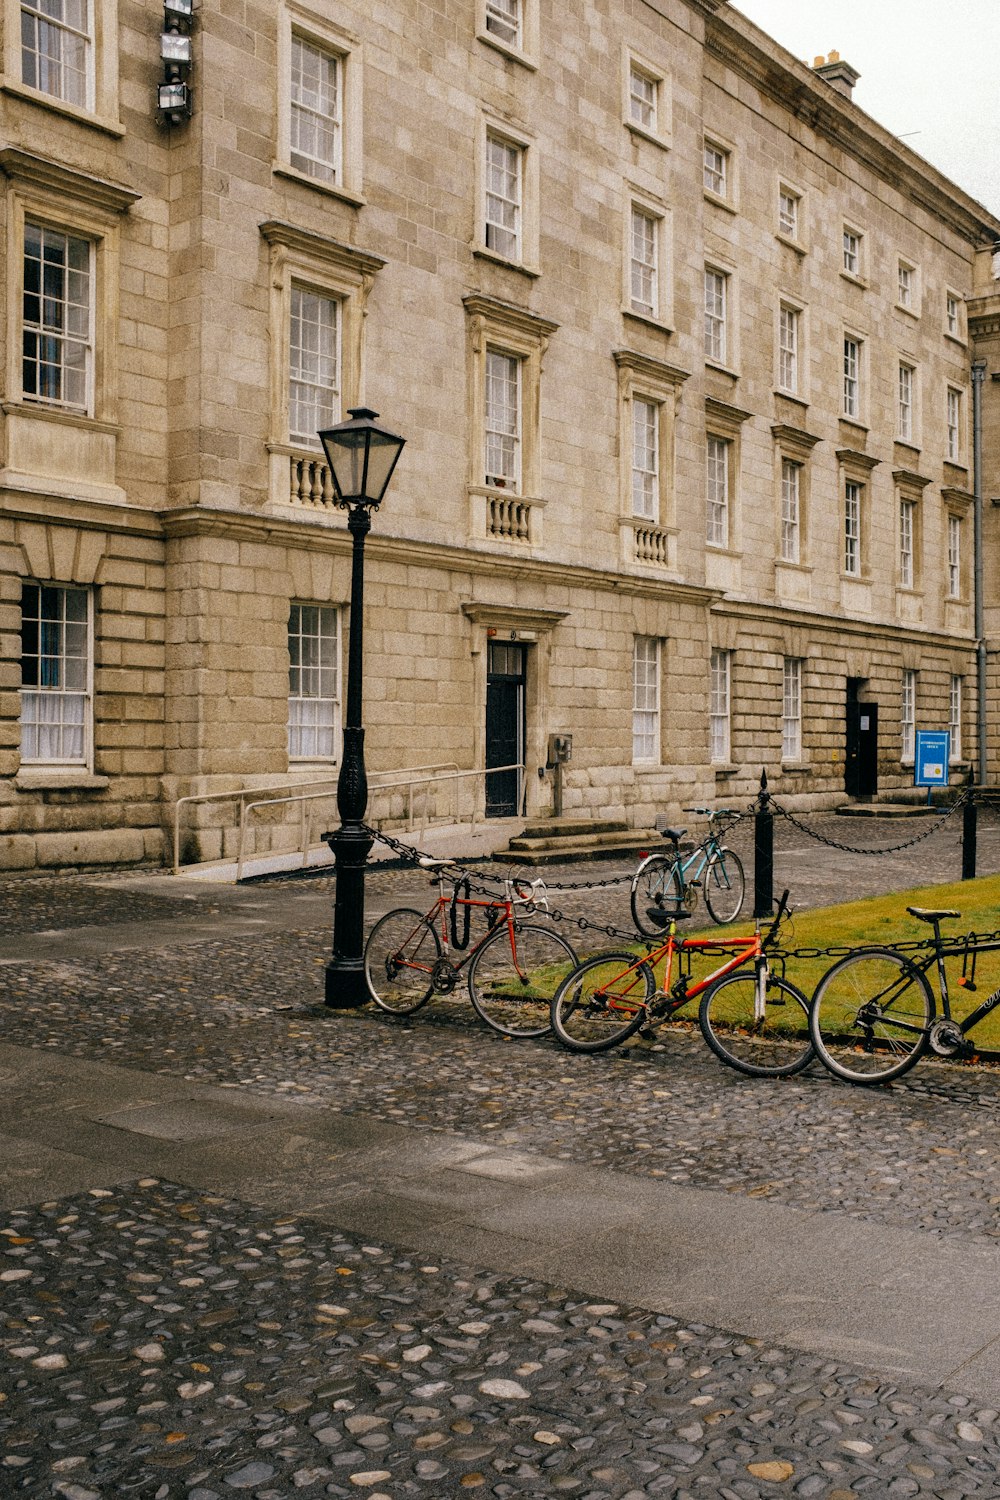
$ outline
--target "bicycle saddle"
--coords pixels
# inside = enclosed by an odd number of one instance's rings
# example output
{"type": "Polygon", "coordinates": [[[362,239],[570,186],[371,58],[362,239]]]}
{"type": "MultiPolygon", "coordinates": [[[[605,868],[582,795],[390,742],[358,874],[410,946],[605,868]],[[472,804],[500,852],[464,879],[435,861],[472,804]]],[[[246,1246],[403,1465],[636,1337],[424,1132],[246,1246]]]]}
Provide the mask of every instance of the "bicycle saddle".
{"type": "Polygon", "coordinates": [[[658,907],[647,908],[647,914],[653,925],[665,929],[671,921],[681,921],[690,918],[692,913],[686,910],[678,911],[673,911],[658,907]]]}
{"type": "Polygon", "coordinates": [[[662,836],[675,842],[679,842],[687,833],[686,829],[665,828],[660,830],[662,836]]]}
{"type": "Polygon", "coordinates": [[[956,910],[946,909],[927,909],[911,906],[907,908],[908,913],[920,920],[930,923],[946,918],[959,918],[962,914],[956,910]]]}

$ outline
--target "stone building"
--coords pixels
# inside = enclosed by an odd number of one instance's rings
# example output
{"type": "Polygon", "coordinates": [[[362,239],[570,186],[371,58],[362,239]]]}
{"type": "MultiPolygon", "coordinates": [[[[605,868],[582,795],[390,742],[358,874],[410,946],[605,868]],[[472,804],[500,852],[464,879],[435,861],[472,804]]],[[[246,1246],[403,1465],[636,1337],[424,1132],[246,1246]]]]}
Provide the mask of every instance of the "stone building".
{"type": "MultiPolygon", "coordinates": [[[[837,58],[800,63],[722,0],[551,5],[538,0],[257,0],[0,0],[3,228],[7,323],[0,486],[0,867],[160,861],[177,798],[322,781],[336,775],[350,560],[344,514],[330,505],[316,432],[365,403],[409,441],[368,543],[365,713],[369,770],[525,764],[524,775],[490,779],[490,812],[550,810],[549,734],[574,737],[563,784],[566,812],[644,822],[696,799],[725,804],[751,795],[761,773],[793,805],[815,806],[911,784],[914,730],[950,727],[956,772],[968,766],[978,736],[971,362],[1000,372],[999,221],[855,106],[855,71],[837,58]]],[[[1000,394],[987,375],[982,392],[986,497],[1000,493],[1000,394]]],[[[217,806],[189,809],[189,854],[215,858],[225,845],[217,806]]],[[[997,516],[984,515],[988,635],[1000,637],[997,516]]],[[[995,771],[998,707],[987,726],[995,771]]]]}

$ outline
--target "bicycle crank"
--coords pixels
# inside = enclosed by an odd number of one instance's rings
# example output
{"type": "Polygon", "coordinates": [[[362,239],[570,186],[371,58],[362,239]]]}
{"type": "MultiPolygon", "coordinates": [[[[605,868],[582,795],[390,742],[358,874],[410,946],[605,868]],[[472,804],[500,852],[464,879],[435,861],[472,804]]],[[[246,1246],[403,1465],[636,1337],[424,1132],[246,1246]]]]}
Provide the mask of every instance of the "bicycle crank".
{"type": "Polygon", "coordinates": [[[435,963],[431,972],[431,979],[435,994],[448,994],[454,990],[458,981],[458,972],[447,957],[441,956],[435,963]]]}
{"type": "Polygon", "coordinates": [[[931,1050],[936,1054],[943,1057],[953,1057],[971,1054],[972,1049],[957,1023],[949,1019],[939,1019],[933,1023],[928,1034],[931,1050]]]}

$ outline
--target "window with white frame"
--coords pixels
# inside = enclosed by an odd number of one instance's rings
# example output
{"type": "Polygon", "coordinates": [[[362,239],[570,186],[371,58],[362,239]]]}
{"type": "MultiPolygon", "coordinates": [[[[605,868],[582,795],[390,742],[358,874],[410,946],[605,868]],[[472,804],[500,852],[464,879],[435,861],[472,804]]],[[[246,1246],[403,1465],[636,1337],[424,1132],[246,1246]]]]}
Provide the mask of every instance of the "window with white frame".
{"type": "Polygon", "coordinates": [[[961,313],[962,301],[956,292],[947,291],[945,299],[945,332],[954,339],[961,339],[963,334],[961,313]]]}
{"type": "Polygon", "coordinates": [[[901,705],[901,752],[903,761],[913,761],[915,746],[916,701],[917,671],[910,669],[904,669],[902,676],[901,705]]]}
{"type": "Polygon", "coordinates": [[[842,269],[846,275],[859,279],[862,274],[862,235],[857,231],[846,226],[843,230],[842,241],[842,269]]]}
{"type": "Polygon", "coordinates": [[[339,612],[335,607],[292,602],[290,609],[288,628],[289,680],[288,752],[290,761],[336,760],[339,705],[339,657],[340,645],[339,612]]]}
{"type": "Polygon", "coordinates": [[[486,136],[485,208],[484,215],[486,248],[506,259],[515,261],[521,259],[522,243],[523,176],[524,147],[488,130],[486,136]]]}
{"type": "Polygon", "coordinates": [[[782,303],[779,310],[778,384],[781,390],[794,394],[798,392],[800,314],[798,310],[782,303]]]}
{"type": "Polygon", "coordinates": [[[709,720],[710,757],[713,764],[727,764],[731,758],[731,651],[715,648],[711,651],[710,672],[709,720]]]}
{"type": "Polygon", "coordinates": [[[633,204],[631,212],[630,270],[630,306],[633,311],[655,318],[659,314],[658,295],[660,222],[657,217],[633,204]]]}
{"type": "Polygon", "coordinates": [[[778,199],[778,227],[779,233],[792,240],[797,240],[799,236],[801,196],[785,185],[780,185],[778,199]]]}
{"type": "Polygon", "coordinates": [[[92,650],[89,589],[26,582],[22,587],[21,612],[21,675],[20,750],[22,764],[87,765],[90,755],[92,650]]]}
{"type": "Polygon", "coordinates": [[[723,547],[728,546],[730,511],[729,476],[731,441],[710,434],[707,439],[706,458],[706,540],[709,545],[723,547]]]}
{"type": "Polygon", "coordinates": [[[634,763],[660,763],[660,641],[654,637],[636,636],[634,640],[633,667],[633,747],[632,758],[634,763]]]}
{"type": "Polygon", "coordinates": [[[912,264],[901,259],[898,263],[897,274],[897,305],[909,311],[915,308],[916,272],[912,264]]]}
{"type": "Polygon", "coordinates": [[[914,406],[915,372],[912,366],[901,362],[898,368],[897,437],[903,442],[912,443],[914,435],[914,406]]]}
{"type": "Polygon", "coordinates": [[[961,461],[962,455],[962,392],[957,388],[948,386],[946,394],[946,456],[949,461],[957,463],[961,461]]]}
{"type": "Polygon", "coordinates": [[[486,352],[485,371],[484,422],[485,440],[485,483],[496,488],[519,491],[521,482],[521,386],[522,358],[502,350],[490,348],[486,352]]]}
{"type": "Polygon", "coordinates": [[[24,230],[22,348],[22,395],[28,401],[84,412],[92,410],[94,311],[93,241],[26,220],[24,230]]]}
{"type": "Polygon", "coordinates": [[[802,465],[786,458],[781,463],[781,526],[780,553],[782,561],[795,564],[799,563],[801,547],[801,479],[802,465]]]}
{"type": "Polygon", "coordinates": [[[899,505],[899,577],[900,585],[905,588],[912,588],[914,584],[914,544],[916,503],[909,499],[901,499],[899,505]]]}
{"type": "Polygon", "coordinates": [[[293,32],[291,40],[290,119],[290,162],[296,169],[325,182],[338,182],[342,175],[342,61],[340,56],[293,32]]]}
{"type": "Polygon", "coordinates": [[[518,48],[522,45],[522,29],[523,23],[522,0],[485,0],[485,28],[488,33],[511,47],[518,48]]]}
{"type": "Polygon", "coordinates": [[[20,0],[21,82],[64,102],[85,109],[91,106],[93,86],[93,20],[89,0],[20,0]]]}
{"type": "Polygon", "coordinates": [[[961,517],[951,512],[947,518],[947,598],[957,599],[961,596],[962,530],[961,517]]]}
{"type": "Polygon", "coordinates": [[[718,363],[726,363],[728,351],[728,327],[727,310],[729,277],[725,272],[712,268],[706,268],[704,279],[704,350],[706,358],[718,363]]]}
{"type": "Polygon", "coordinates": [[[861,526],[864,486],[856,480],[846,480],[844,491],[844,573],[853,576],[861,576],[861,526]]]}
{"type": "Polygon", "coordinates": [[[288,397],[289,440],[296,443],[314,444],[318,432],[339,420],[341,413],[340,348],[340,303],[338,299],[293,282],[290,298],[288,397]]]}
{"type": "Polygon", "coordinates": [[[802,660],[796,657],[785,657],[783,663],[782,744],[782,762],[795,762],[801,760],[802,752],[802,660]]]}
{"type": "Polygon", "coordinates": [[[949,711],[950,757],[951,761],[959,761],[962,757],[962,723],[963,679],[961,675],[952,674],[950,678],[949,691],[949,711]]]}
{"type": "Polygon", "coordinates": [[[730,152],[718,143],[705,139],[703,150],[703,184],[706,191],[717,197],[725,199],[729,193],[729,178],[730,152]]]}
{"type": "Polygon", "coordinates": [[[632,463],[631,478],[632,512],[635,517],[647,520],[659,520],[659,408],[658,403],[636,396],[632,401],[632,463]]]}
{"type": "Polygon", "coordinates": [[[861,341],[847,334],[843,341],[843,399],[842,412],[845,417],[854,420],[859,420],[862,413],[861,401],[862,347],[861,341]]]}
{"type": "Polygon", "coordinates": [[[628,86],[629,104],[628,115],[630,122],[651,134],[656,134],[658,126],[658,106],[659,80],[635,62],[630,60],[628,86]]]}

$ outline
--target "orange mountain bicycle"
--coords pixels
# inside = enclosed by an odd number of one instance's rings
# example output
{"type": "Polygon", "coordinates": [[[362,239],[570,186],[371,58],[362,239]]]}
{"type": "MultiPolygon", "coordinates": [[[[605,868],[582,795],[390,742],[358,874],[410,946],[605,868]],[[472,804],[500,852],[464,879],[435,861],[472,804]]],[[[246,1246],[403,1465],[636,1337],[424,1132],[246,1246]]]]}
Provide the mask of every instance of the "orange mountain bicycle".
{"type": "Polygon", "coordinates": [[[788,910],[786,889],[770,927],[762,934],[759,920],[752,935],[721,938],[677,938],[676,923],[688,914],[662,915],[669,925],[664,943],[640,958],[630,951],[603,952],[585,960],[565,978],[554,995],[551,1011],[552,1029],[559,1040],[573,1051],[592,1053],[608,1050],[641,1030],[650,1033],[692,999],[701,996],[698,1021],[706,1043],[721,1061],[747,1075],[761,1077],[792,1076],[807,1067],[816,1055],[809,1033],[809,1001],[786,977],[771,972],[768,955],[788,910]],[[695,955],[725,955],[725,961],[704,979],[690,981],[690,959],[695,955]],[[657,986],[654,968],[664,961],[663,983],[657,986]]]}

